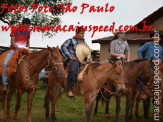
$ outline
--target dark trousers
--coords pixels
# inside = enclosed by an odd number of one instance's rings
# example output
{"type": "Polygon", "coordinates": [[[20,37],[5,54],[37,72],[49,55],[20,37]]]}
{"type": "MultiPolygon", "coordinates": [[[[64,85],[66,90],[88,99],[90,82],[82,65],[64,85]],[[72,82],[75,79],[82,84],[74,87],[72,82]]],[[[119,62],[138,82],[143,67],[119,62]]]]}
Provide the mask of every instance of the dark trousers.
{"type": "Polygon", "coordinates": [[[70,91],[74,83],[77,79],[78,71],[80,64],[81,63],[77,60],[73,60],[70,65],[69,69],[68,80],[68,87],[67,91],[70,91]]]}
{"type": "Polygon", "coordinates": [[[141,74],[139,78],[140,84],[140,90],[143,91],[144,89],[143,78],[145,77],[142,75],[141,74]]]}

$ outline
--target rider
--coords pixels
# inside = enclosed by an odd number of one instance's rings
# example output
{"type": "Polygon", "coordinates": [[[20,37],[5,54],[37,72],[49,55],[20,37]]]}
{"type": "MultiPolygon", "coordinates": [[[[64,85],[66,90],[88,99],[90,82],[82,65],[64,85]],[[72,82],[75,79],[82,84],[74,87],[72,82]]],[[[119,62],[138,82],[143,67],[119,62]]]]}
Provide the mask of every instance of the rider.
{"type": "Polygon", "coordinates": [[[111,57],[110,59],[114,61],[116,61],[122,58],[122,59],[126,60],[126,58],[128,63],[130,60],[130,50],[127,42],[124,38],[125,36],[125,32],[123,31],[117,31],[116,30],[115,35],[110,45],[110,56],[111,54],[110,58],[111,57]]]}
{"type": "MultiPolygon", "coordinates": [[[[3,87],[3,91],[7,91],[7,87],[8,83],[7,81],[8,77],[6,73],[7,67],[7,65],[9,61],[13,54],[17,51],[22,51],[23,49],[23,47],[29,47],[30,43],[29,44],[30,36],[30,32],[28,30],[24,31],[26,30],[21,30],[20,28],[17,30],[12,30],[10,35],[11,39],[11,44],[9,53],[7,55],[3,64],[3,71],[2,75],[3,87]]],[[[26,26],[27,27],[31,22],[29,18],[24,18],[22,21],[22,26],[26,26]]]]}
{"type": "MultiPolygon", "coordinates": [[[[159,41],[160,41],[162,37],[163,39],[163,35],[161,35],[159,31],[154,31],[154,33],[152,33],[149,35],[153,40],[153,41],[145,43],[144,45],[139,48],[137,52],[139,59],[143,59],[143,55],[143,53],[145,57],[144,58],[147,59],[151,59],[152,57],[156,60],[162,61],[163,50],[161,45],[159,45],[159,41]],[[157,55],[154,55],[154,54],[156,47],[159,49],[159,54],[158,58],[154,57],[157,55]]],[[[145,100],[147,97],[145,93],[144,92],[143,78],[142,74],[139,79],[140,79],[141,90],[140,94],[140,98],[143,100],[145,100]]]]}
{"type": "Polygon", "coordinates": [[[68,87],[66,96],[68,96],[70,98],[74,97],[72,90],[71,90],[74,83],[77,79],[78,71],[80,64],[80,62],[77,58],[76,53],[76,46],[81,43],[86,44],[86,42],[84,38],[85,31],[83,27],[78,27],[76,30],[76,35],[74,37],[67,40],[61,45],[61,50],[64,55],[65,55],[68,60],[72,60],[72,61],[69,68],[68,79],[68,87]]]}

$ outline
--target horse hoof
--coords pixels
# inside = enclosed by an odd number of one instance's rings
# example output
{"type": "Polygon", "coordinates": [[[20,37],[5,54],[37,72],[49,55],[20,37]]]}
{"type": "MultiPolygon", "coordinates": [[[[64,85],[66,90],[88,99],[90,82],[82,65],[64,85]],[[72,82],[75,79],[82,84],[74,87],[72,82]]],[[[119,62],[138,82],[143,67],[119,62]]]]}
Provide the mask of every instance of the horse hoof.
{"type": "Polygon", "coordinates": [[[97,113],[95,113],[94,112],[93,117],[97,117],[97,113]]]}
{"type": "Polygon", "coordinates": [[[137,114],[134,115],[138,118],[141,117],[137,114]]]}
{"type": "Polygon", "coordinates": [[[129,121],[133,120],[132,119],[132,116],[129,116],[129,121]]]}
{"type": "Polygon", "coordinates": [[[46,122],[50,122],[50,118],[48,118],[47,117],[46,122]]]}
{"type": "Polygon", "coordinates": [[[106,119],[110,119],[110,115],[109,114],[105,114],[106,119]]]}

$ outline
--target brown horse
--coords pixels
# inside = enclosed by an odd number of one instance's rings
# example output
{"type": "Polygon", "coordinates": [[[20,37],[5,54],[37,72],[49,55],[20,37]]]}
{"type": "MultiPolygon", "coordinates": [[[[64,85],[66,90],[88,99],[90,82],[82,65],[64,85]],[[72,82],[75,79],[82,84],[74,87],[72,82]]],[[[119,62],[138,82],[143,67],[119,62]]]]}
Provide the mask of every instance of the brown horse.
{"type": "MultiPolygon", "coordinates": [[[[38,80],[38,76],[41,70],[48,65],[51,69],[57,72],[57,76],[60,77],[64,75],[64,70],[62,61],[62,57],[60,53],[59,48],[54,48],[48,47],[47,49],[43,49],[43,50],[32,53],[24,57],[24,58],[18,66],[15,79],[14,80],[14,81],[9,80],[9,84],[14,84],[14,88],[17,88],[17,101],[15,109],[15,114],[13,120],[16,121],[17,117],[18,109],[19,111],[20,105],[21,97],[24,92],[27,92],[28,97],[27,104],[27,111],[28,113],[27,118],[27,122],[31,122],[31,111],[33,98],[35,94],[37,88],[38,80]]],[[[7,101],[8,105],[7,109],[7,115],[10,116],[10,103],[9,105],[12,95],[13,92],[11,92],[9,91],[10,95],[9,93],[7,101]]]]}
{"type": "MultiPolygon", "coordinates": [[[[122,62],[121,61],[116,64],[117,63],[112,62],[108,64],[87,64],[83,71],[80,73],[78,78],[78,80],[81,75],[80,83],[79,81],[81,93],[83,94],[85,103],[86,118],[86,122],[89,122],[93,103],[96,97],[96,96],[100,89],[103,84],[108,81],[112,81],[114,83],[117,92],[121,92],[125,89],[123,77],[124,73],[122,66],[122,62]]],[[[51,117],[52,121],[57,121],[55,114],[55,106],[57,101],[60,97],[65,89],[67,89],[67,79],[62,79],[58,78],[55,72],[51,72],[51,73],[48,80],[48,87],[45,99],[46,117],[47,121],[50,121],[49,114],[49,105],[51,102],[51,117]]]]}
{"type": "MultiPolygon", "coordinates": [[[[130,108],[132,110],[133,108],[135,97],[138,85],[136,81],[136,79],[141,75],[139,74],[144,74],[146,76],[151,76],[153,73],[152,63],[151,61],[153,60],[133,60],[135,61],[128,62],[124,64],[124,68],[125,76],[124,80],[125,82],[125,89],[123,93],[126,97],[126,113],[125,120],[128,121],[129,121],[129,112],[130,108]]],[[[120,102],[121,96],[116,95],[116,113],[115,122],[118,122],[119,115],[120,109],[120,102]]],[[[107,98],[106,103],[106,117],[109,117],[109,113],[108,109],[109,105],[109,101],[111,98],[111,96],[108,92],[107,96],[105,93],[102,94],[106,95],[103,97],[107,98]]],[[[99,99],[96,99],[96,106],[94,112],[94,116],[97,116],[97,110],[99,99]]],[[[132,117],[132,113],[130,110],[130,120],[132,117]]],[[[99,96],[98,98],[100,98],[99,96]]]]}
{"type": "MultiPolygon", "coordinates": [[[[150,79],[152,78],[144,78],[143,81],[145,85],[144,91],[145,90],[147,96],[150,97],[154,98],[156,99],[156,103],[158,104],[159,102],[159,105],[155,105],[154,106],[154,107],[159,109],[160,111],[159,113],[158,111],[156,117],[155,115],[156,119],[160,120],[159,119],[162,105],[163,105],[163,92],[162,94],[163,88],[163,65],[161,65],[159,69],[160,69],[159,77],[155,77],[158,78],[154,80],[154,78],[150,79]],[[160,92],[159,94],[157,93],[160,92]]],[[[140,98],[140,94],[138,95],[137,95],[136,99],[136,103],[135,116],[138,117],[139,117],[139,104],[141,100],[140,98]]],[[[148,110],[148,108],[144,107],[144,113],[144,117],[148,117],[148,115],[149,111],[146,111],[145,110],[146,109],[148,110]]],[[[151,102],[147,103],[150,104],[150,103],[151,102]]],[[[146,100],[145,102],[147,102],[146,100]]],[[[154,100],[153,103],[154,104],[154,100]]]]}

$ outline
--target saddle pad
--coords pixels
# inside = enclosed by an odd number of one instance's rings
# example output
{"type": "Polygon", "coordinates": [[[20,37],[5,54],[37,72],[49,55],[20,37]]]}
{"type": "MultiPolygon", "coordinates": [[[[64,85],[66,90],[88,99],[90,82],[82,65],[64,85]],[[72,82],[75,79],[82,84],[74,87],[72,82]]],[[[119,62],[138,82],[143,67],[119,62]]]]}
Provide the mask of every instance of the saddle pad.
{"type": "MultiPolygon", "coordinates": [[[[11,75],[12,73],[16,72],[17,61],[22,55],[32,53],[30,50],[26,49],[24,49],[20,54],[19,51],[16,51],[12,57],[11,58],[9,62],[8,61],[7,72],[6,70],[7,75],[11,75]]],[[[3,61],[4,63],[5,58],[9,51],[7,51],[1,55],[0,56],[0,75],[2,75],[3,61]],[[2,60],[1,58],[2,56],[2,60]]]]}

